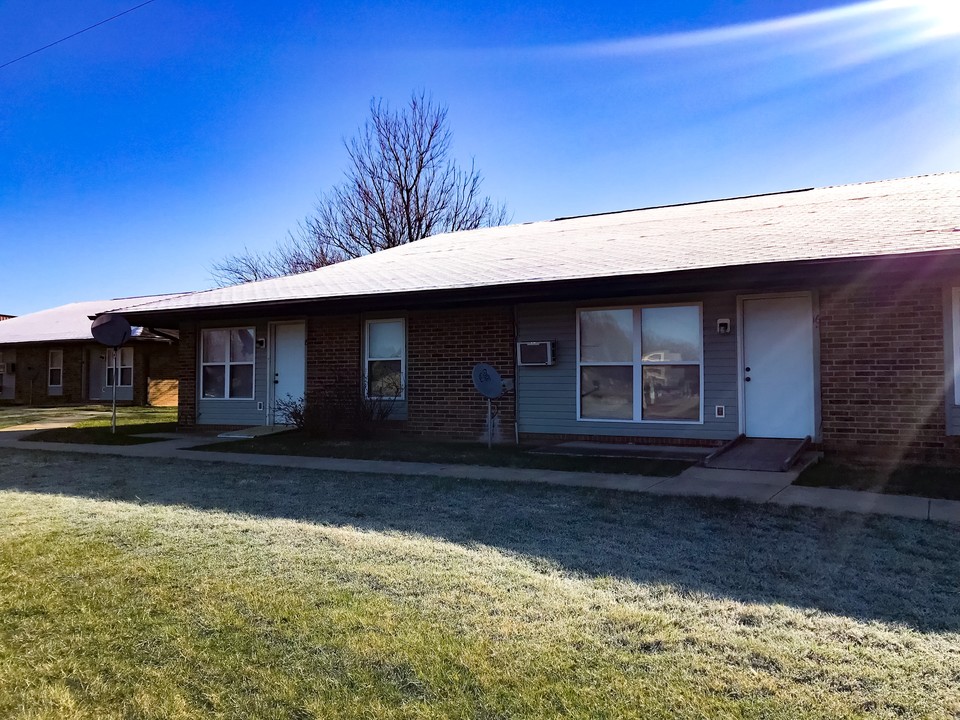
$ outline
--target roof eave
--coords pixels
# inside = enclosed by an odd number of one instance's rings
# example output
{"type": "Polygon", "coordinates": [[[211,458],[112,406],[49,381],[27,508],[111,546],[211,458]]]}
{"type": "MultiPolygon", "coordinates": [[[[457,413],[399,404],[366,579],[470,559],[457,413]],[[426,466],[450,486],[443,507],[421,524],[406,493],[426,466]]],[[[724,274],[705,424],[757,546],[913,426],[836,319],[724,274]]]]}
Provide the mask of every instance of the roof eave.
{"type": "Polygon", "coordinates": [[[451,307],[477,302],[533,302],[607,297],[718,291],[733,288],[744,291],[794,286],[815,280],[821,283],[844,281],[870,265],[872,274],[894,275],[901,274],[915,275],[918,269],[945,275],[960,272],[960,250],[940,250],[925,252],[735,265],[656,273],[606,276],[540,281],[344,296],[287,299],[153,311],[123,312],[125,317],[145,327],[177,326],[181,321],[260,316],[287,316],[315,313],[320,309],[339,312],[373,311],[399,305],[405,308],[421,308],[427,306],[451,307]]]}

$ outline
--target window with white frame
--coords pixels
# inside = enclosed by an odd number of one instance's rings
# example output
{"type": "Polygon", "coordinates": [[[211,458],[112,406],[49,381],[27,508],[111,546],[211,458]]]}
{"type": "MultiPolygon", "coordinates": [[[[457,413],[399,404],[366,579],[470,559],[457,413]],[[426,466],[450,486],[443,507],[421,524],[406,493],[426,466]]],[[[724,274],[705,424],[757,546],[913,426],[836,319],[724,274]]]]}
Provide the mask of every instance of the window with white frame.
{"type": "Polygon", "coordinates": [[[255,339],[255,328],[229,328],[203,329],[201,336],[201,396],[205,399],[254,399],[255,339]]]}
{"type": "Polygon", "coordinates": [[[952,293],[952,356],[953,368],[954,402],[955,405],[960,405],[960,288],[953,288],[952,293]]]}
{"type": "Polygon", "coordinates": [[[701,378],[702,374],[702,323],[700,305],[688,305],[584,309],[578,310],[578,377],[579,397],[578,420],[615,420],[637,422],[702,422],[701,378]]]}
{"type": "Polygon", "coordinates": [[[63,371],[63,350],[49,350],[48,361],[48,387],[62,387],[63,371]]]}
{"type": "Polygon", "coordinates": [[[405,391],[405,324],[403,319],[379,319],[366,321],[365,344],[365,366],[366,388],[367,396],[371,398],[391,398],[402,399],[405,391]]]}
{"type": "Polygon", "coordinates": [[[133,348],[126,347],[121,348],[118,357],[115,353],[115,350],[111,348],[107,349],[105,357],[105,387],[112,387],[114,383],[115,362],[118,362],[118,387],[131,387],[133,379],[133,348]]]}

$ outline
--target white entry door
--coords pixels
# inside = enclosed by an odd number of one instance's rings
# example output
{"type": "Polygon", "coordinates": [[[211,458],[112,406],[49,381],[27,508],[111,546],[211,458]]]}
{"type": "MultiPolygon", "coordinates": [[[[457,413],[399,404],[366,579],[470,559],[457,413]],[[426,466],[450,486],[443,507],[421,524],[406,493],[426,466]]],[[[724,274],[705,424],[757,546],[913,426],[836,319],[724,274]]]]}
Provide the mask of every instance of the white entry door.
{"type": "Polygon", "coordinates": [[[742,327],[743,349],[742,366],[745,432],[748,437],[773,438],[801,438],[814,435],[815,399],[813,314],[811,296],[805,295],[747,298],[742,299],[742,327]]]}
{"type": "MultiPolygon", "coordinates": [[[[305,389],[305,327],[303,323],[285,323],[274,325],[273,357],[274,407],[277,400],[285,400],[289,397],[295,400],[303,397],[305,389]]],[[[278,422],[271,410],[271,422],[278,422]]]]}

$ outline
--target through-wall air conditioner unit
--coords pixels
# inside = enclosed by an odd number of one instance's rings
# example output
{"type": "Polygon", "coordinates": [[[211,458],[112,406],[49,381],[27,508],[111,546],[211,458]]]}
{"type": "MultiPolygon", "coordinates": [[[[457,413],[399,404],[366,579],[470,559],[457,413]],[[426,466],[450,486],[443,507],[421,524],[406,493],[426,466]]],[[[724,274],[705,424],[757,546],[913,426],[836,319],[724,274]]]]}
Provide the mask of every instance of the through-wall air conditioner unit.
{"type": "Polygon", "coordinates": [[[518,342],[517,349],[518,364],[521,366],[551,366],[555,364],[555,343],[552,341],[532,341],[530,342],[518,342]]]}

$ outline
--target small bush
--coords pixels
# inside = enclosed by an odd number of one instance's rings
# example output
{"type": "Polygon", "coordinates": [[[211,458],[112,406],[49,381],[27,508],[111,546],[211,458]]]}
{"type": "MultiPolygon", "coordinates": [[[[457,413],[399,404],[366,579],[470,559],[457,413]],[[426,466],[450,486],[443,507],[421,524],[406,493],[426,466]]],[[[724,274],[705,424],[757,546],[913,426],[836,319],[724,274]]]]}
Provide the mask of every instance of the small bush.
{"type": "Polygon", "coordinates": [[[402,392],[402,387],[391,388],[389,396],[367,397],[367,381],[364,377],[360,385],[346,381],[334,381],[312,392],[306,397],[294,398],[290,396],[276,401],[275,410],[278,421],[291,424],[313,437],[324,439],[340,438],[347,439],[365,439],[382,436],[382,424],[388,420],[402,392]]]}

